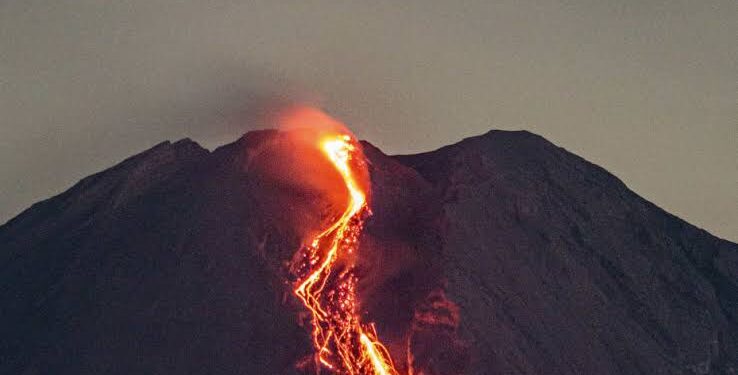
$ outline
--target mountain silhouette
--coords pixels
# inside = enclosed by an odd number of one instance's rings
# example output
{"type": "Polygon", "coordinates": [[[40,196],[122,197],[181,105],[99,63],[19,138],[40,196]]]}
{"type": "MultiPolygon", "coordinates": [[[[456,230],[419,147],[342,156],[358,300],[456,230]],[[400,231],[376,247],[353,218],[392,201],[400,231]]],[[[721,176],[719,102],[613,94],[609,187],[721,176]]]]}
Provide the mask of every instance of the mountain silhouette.
{"type": "MultiPolygon", "coordinates": [[[[713,236],[668,213],[637,195],[607,171],[527,131],[492,131],[434,151],[415,155],[388,156],[368,142],[362,142],[371,175],[371,216],[367,219],[357,260],[361,312],[375,327],[402,370],[411,362],[416,374],[733,374],[738,370],[738,245],[713,236]]],[[[251,131],[236,141],[209,152],[189,139],[165,142],[83,180],[61,194],[38,203],[0,227],[0,374],[298,374],[298,364],[313,351],[304,309],[292,293],[286,264],[304,240],[337,210],[330,195],[313,182],[314,167],[300,155],[284,130],[251,131]]]]}

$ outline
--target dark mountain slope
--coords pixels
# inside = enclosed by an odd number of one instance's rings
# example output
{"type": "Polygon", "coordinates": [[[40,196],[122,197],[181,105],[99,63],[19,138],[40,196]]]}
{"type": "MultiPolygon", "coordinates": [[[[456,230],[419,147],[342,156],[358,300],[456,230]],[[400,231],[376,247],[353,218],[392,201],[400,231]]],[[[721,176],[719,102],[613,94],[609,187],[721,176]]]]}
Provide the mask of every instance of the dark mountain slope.
{"type": "Polygon", "coordinates": [[[494,131],[427,154],[396,157],[434,183],[442,197],[447,226],[444,264],[450,280],[449,290],[463,311],[462,324],[479,351],[476,373],[594,374],[613,373],[628,374],[733,373],[738,359],[738,247],[692,226],[640,198],[615,177],[603,170],[531,133],[494,131]]]}
{"type": "MultiPolygon", "coordinates": [[[[152,374],[157,373],[186,374],[283,373],[294,366],[295,353],[310,350],[302,329],[295,324],[292,312],[282,308],[270,276],[253,251],[260,241],[254,237],[261,216],[255,208],[254,184],[236,167],[242,152],[218,152],[212,154],[187,141],[162,144],[76,185],[70,191],[31,208],[0,229],[0,247],[2,251],[1,333],[2,343],[0,374],[152,374]],[[283,355],[272,355],[276,347],[283,355]]],[[[235,144],[245,146],[255,133],[235,144]]]]}
{"type": "MultiPolygon", "coordinates": [[[[372,211],[362,241],[360,300],[367,319],[372,320],[403,367],[406,342],[411,341],[416,367],[429,373],[530,374],[732,373],[738,360],[738,248],[666,213],[634,194],[609,173],[526,132],[491,132],[430,153],[392,158],[365,143],[373,186],[372,211]],[[418,325],[416,313],[454,305],[440,302],[444,293],[460,307],[460,340],[451,326],[418,325]]],[[[0,374],[294,374],[296,362],[311,352],[306,328],[301,326],[301,309],[287,287],[285,265],[307,234],[318,229],[336,209],[328,196],[304,176],[313,169],[297,156],[284,156],[296,147],[280,132],[259,130],[210,153],[189,140],[164,143],[86,179],[60,195],[33,206],[0,228],[0,374]],[[272,174],[281,169],[289,178],[272,174]]]]}

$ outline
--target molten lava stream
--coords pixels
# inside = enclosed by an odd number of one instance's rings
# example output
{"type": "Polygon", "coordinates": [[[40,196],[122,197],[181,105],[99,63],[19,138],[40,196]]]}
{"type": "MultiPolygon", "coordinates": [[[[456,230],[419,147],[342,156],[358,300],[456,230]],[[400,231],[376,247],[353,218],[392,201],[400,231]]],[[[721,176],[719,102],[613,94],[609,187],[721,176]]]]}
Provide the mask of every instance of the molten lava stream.
{"type": "Polygon", "coordinates": [[[356,309],[356,278],[353,264],[345,257],[358,249],[358,240],[365,217],[370,214],[365,193],[356,181],[351,162],[355,157],[357,146],[349,135],[339,134],[325,137],[319,141],[319,147],[340,174],[349,193],[349,205],[338,219],[314,238],[309,245],[300,250],[296,272],[299,279],[294,291],[312,314],[312,332],[317,372],[322,368],[341,374],[398,375],[388,351],[379,341],[373,324],[362,324],[356,309]]]}

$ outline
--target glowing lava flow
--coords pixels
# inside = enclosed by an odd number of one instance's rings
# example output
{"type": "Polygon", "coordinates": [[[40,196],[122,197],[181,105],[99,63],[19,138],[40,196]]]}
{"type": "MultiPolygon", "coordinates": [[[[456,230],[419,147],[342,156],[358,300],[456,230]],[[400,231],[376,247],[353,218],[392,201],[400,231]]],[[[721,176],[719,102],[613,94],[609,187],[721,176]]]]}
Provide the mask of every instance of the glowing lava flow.
{"type": "Polygon", "coordinates": [[[370,324],[362,324],[356,309],[356,278],[353,264],[343,255],[357,251],[358,237],[362,229],[364,218],[370,214],[367,205],[366,195],[355,179],[351,164],[357,146],[350,136],[341,134],[325,137],[320,142],[319,147],[340,174],[349,193],[348,207],[335,222],[315,237],[310,244],[300,250],[296,273],[299,278],[294,291],[311,313],[313,328],[312,333],[315,350],[316,371],[325,368],[339,374],[397,375],[388,351],[378,340],[375,328],[370,324]]]}

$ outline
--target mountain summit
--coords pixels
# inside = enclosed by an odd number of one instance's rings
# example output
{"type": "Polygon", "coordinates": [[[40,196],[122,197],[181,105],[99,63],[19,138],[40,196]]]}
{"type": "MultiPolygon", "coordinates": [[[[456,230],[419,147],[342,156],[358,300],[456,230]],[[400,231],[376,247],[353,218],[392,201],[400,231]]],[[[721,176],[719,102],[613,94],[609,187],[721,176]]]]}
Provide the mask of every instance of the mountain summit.
{"type": "MultiPolygon", "coordinates": [[[[412,366],[418,374],[735,374],[738,369],[738,245],[713,236],[664,211],[634,193],[610,173],[529,132],[492,131],[431,152],[414,155],[389,156],[364,141],[372,187],[371,208],[359,251],[361,313],[372,320],[400,369],[412,366]]],[[[190,140],[164,142],[109,169],[86,178],[62,194],[36,204],[0,228],[0,374],[296,374],[312,349],[304,309],[292,296],[285,264],[331,210],[322,191],[311,186],[299,158],[284,156],[285,132],[267,130],[250,132],[234,142],[210,152],[190,140]]]]}

